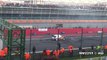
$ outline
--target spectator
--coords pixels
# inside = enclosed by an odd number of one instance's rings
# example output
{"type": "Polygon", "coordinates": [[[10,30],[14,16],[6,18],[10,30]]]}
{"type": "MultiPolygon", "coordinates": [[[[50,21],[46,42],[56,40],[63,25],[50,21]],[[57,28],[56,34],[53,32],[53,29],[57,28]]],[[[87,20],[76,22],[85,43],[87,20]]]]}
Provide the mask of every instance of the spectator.
{"type": "Polygon", "coordinates": [[[0,50],[0,60],[4,60],[5,58],[5,54],[4,50],[0,50]]]}
{"type": "Polygon", "coordinates": [[[62,53],[63,54],[65,50],[66,49],[62,48],[60,49],[60,53],[62,53]]]}
{"type": "Polygon", "coordinates": [[[45,56],[46,54],[46,50],[43,50],[42,55],[45,56]]]}
{"type": "Polygon", "coordinates": [[[60,51],[58,50],[54,50],[53,53],[54,56],[59,57],[60,53],[60,51]]]}
{"type": "Polygon", "coordinates": [[[68,47],[70,56],[74,55],[73,54],[73,46],[71,45],[69,46],[68,47]]]}
{"type": "Polygon", "coordinates": [[[49,56],[50,56],[51,52],[50,50],[46,50],[46,55],[49,56]]]}
{"type": "Polygon", "coordinates": [[[3,49],[6,55],[8,54],[8,48],[6,47],[3,49]]]}
{"type": "Polygon", "coordinates": [[[31,56],[29,53],[25,53],[25,60],[30,60],[31,56]]]}

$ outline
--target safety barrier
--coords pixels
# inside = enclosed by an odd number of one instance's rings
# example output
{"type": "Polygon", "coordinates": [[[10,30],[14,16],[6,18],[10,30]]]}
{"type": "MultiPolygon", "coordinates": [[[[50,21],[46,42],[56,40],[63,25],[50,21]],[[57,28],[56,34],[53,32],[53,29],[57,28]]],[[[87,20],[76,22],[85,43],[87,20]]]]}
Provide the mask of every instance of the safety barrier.
{"type": "MultiPolygon", "coordinates": [[[[35,35],[43,35],[56,34],[63,34],[70,35],[81,34],[81,32],[82,28],[57,28],[59,29],[55,28],[57,29],[53,28],[40,29],[42,30],[38,29],[34,28],[36,29],[31,28],[33,29],[27,28],[26,29],[26,36],[30,36],[30,34],[35,35]]],[[[97,34],[99,32],[97,31],[102,31],[102,28],[83,28],[83,34],[97,34]]],[[[107,28],[103,28],[103,32],[106,33],[107,33],[107,28]]]]}
{"type": "MultiPolygon", "coordinates": [[[[44,29],[44,32],[42,28],[41,31],[38,29],[26,29],[26,36],[30,36],[30,34],[33,36],[46,35],[60,34],[66,35],[67,37],[67,35],[72,36],[70,35],[74,36],[78,36],[79,35],[80,36],[82,29],[80,28],[57,28],[59,29],[51,28],[47,28],[49,29],[44,29]]],[[[102,28],[83,28],[83,34],[89,36],[87,35],[91,36],[95,35],[94,36],[98,35],[98,31],[102,31],[102,28]]],[[[104,35],[106,32],[107,34],[107,28],[103,28],[104,35]]]]}
{"type": "MultiPolygon", "coordinates": [[[[57,34],[63,32],[66,34],[73,34],[77,33],[77,34],[81,33],[81,28],[59,28],[57,29],[47,29],[47,31],[39,31],[39,29],[30,29],[26,29],[26,34],[29,35],[30,35],[30,30],[32,30],[32,33],[34,33],[38,35],[42,35],[51,34],[57,34]],[[58,31],[59,29],[59,33],[58,31]]],[[[100,32],[102,28],[83,28],[83,33],[98,33],[99,30],[100,32]]],[[[103,31],[106,32],[107,32],[107,28],[103,28],[103,31]]]]}

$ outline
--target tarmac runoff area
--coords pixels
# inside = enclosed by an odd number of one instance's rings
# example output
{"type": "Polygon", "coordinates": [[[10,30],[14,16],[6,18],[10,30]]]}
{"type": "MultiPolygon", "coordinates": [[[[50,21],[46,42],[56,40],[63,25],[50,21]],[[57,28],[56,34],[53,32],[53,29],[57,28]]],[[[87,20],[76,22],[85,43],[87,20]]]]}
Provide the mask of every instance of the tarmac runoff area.
{"type": "MultiPolygon", "coordinates": [[[[40,52],[44,50],[44,49],[48,49],[53,50],[57,48],[57,41],[52,40],[51,37],[52,36],[46,36],[42,38],[32,38],[31,41],[31,49],[34,45],[36,47],[36,51],[40,52]]],[[[84,36],[82,41],[84,42],[82,42],[83,48],[90,48],[92,46],[96,46],[100,45],[101,40],[101,36],[84,36]]],[[[80,37],[74,37],[70,36],[72,37],[68,36],[70,37],[66,37],[66,40],[60,41],[59,41],[61,45],[62,48],[63,46],[66,50],[68,46],[71,45],[76,49],[78,49],[78,47],[80,47],[81,42],[80,38],[82,37],[78,36],[80,37]]],[[[26,52],[30,51],[29,50],[30,39],[26,39],[26,44],[25,42],[26,46],[26,52]]],[[[103,38],[102,44],[105,45],[107,44],[107,35],[104,35],[103,38]]]]}

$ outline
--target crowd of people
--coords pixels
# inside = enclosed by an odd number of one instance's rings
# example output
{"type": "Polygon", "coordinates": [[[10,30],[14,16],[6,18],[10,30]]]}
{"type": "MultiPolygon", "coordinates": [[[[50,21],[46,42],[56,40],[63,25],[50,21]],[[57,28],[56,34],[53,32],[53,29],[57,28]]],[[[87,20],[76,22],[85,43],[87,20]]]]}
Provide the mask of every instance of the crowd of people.
{"type": "Polygon", "coordinates": [[[2,6],[6,7],[4,6],[13,7],[36,7],[47,8],[51,8],[49,7],[53,8],[57,8],[55,7],[59,8],[58,7],[57,5],[48,5],[36,4],[32,4],[20,3],[5,3],[0,5],[2,6]]]}
{"type": "MultiPolygon", "coordinates": [[[[52,50],[48,49],[43,50],[43,52],[41,53],[43,55],[41,57],[40,60],[60,60],[60,56],[64,55],[65,52],[68,52],[69,53],[69,55],[71,57],[73,56],[74,52],[73,52],[74,51],[74,47],[71,45],[68,46],[68,49],[66,50],[65,48],[59,46],[58,48],[52,51],[52,50]]],[[[6,56],[8,55],[8,48],[7,47],[5,47],[2,50],[0,50],[0,60],[5,60],[6,56]]],[[[32,53],[27,52],[24,55],[25,60],[32,60],[31,58],[32,58],[32,55],[33,57],[37,57],[35,55],[33,56],[33,53],[35,53],[36,52],[36,48],[34,46],[32,51],[34,52],[31,54],[32,53]]],[[[107,45],[104,46],[96,46],[96,48],[97,50],[103,49],[104,50],[104,52],[107,52],[107,45]]],[[[79,51],[85,52],[85,50],[84,49],[82,50],[82,48],[79,48],[79,51]]],[[[94,50],[94,46],[91,47],[92,50],[94,50]]],[[[16,54],[15,56],[17,56],[16,54]]],[[[33,60],[35,60],[34,58],[33,60]]],[[[20,53],[20,52],[17,52],[20,53]]],[[[85,56],[83,55],[83,56],[85,56]]]]}
{"type": "MultiPolygon", "coordinates": [[[[52,51],[48,49],[44,50],[43,49],[42,56],[41,60],[59,60],[59,56],[65,52],[65,48],[62,47],[62,48],[57,49],[52,51]]],[[[4,49],[0,50],[0,60],[5,60],[6,57],[8,53],[8,48],[6,46],[4,49]]],[[[31,54],[28,52],[26,52],[24,56],[25,60],[31,60],[32,54],[31,54]]],[[[73,50],[73,46],[71,45],[69,46],[68,47],[70,55],[71,53],[72,55],[73,50]]],[[[33,48],[33,52],[35,52],[35,50],[37,49],[33,48]]],[[[17,55],[15,54],[15,56],[19,56],[17,55]]],[[[18,53],[20,53],[19,51],[18,53]]],[[[16,52],[15,51],[15,53],[16,53],[16,52]]]]}
{"type": "MultiPolygon", "coordinates": [[[[63,54],[64,54],[65,50],[66,49],[62,47],[58,49],[52,51],[48,49],[43,50],[42,55],[42,56],[41,60],[59,60],[59,56],[63,54]]],[[[25,60],[30,60],[31,58],[31,54],[29,53],[25,53],[25,60]]],[[[73,51],[73,46],[71,44],[69,47],[68,45],[69,54],[72,55],[73,51]]]]}

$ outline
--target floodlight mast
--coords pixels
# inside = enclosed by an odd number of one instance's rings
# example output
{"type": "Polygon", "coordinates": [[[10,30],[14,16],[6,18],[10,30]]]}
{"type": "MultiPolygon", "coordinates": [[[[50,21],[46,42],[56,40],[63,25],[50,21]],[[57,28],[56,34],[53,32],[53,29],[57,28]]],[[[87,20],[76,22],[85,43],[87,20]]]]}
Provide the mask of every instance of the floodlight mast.
{"type": "Polygon", "coordinates": [[[25,29],[18,26],[14,24],[10,23],[5,20],[1,19],[0,22],[0,32],[4,38],[0,38],[0,39],[4,40],[6,40],[4,41],[8,43],[6,44],[8,48],[8,53],[6,57],[7,57],[6,60],[12,60],[12,53],[13,53],[18,49],[16,48],[20,49],[18,50],[20,54],[19,53],[20,59],[18,60],[26,60],[24,59],[25,47],[25,37],[26,33],[25,35],[25,29]]]}

